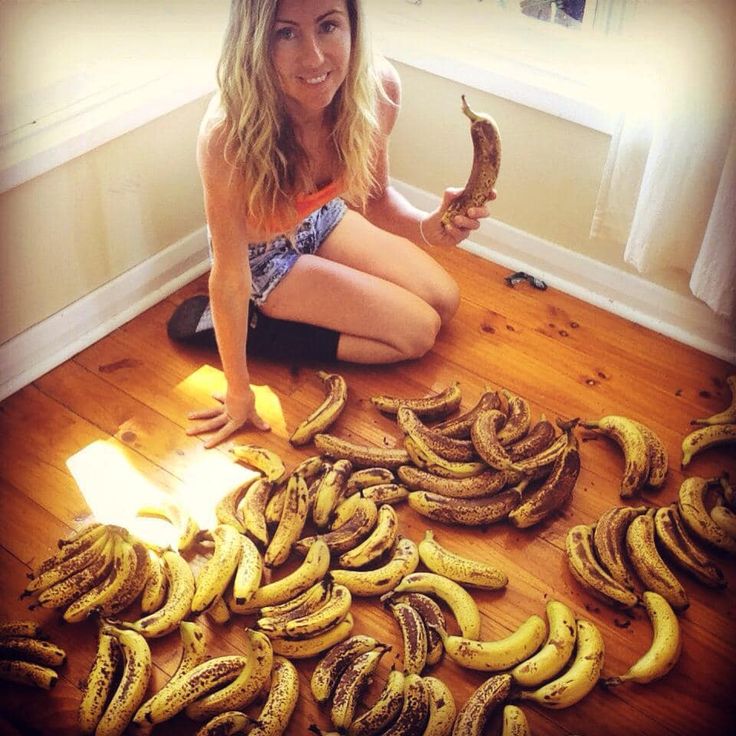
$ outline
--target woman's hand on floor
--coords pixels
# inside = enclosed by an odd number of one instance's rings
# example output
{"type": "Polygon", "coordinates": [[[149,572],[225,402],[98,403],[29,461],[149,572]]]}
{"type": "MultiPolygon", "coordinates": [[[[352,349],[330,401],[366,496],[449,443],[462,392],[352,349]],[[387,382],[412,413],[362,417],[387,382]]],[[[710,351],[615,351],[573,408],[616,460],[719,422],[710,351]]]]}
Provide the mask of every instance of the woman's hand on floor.
{"type": "Polygon", "coordinates": [[[249,387],[246,392],[237,394],[230,391],[225,394],[214,394],[213,398],[218,401],[219,405],[213,408],[189,413],[187,418],[191,421],[202,421],[187,430],[187,435],[194,436],[210,432],[215,432],[204,444],[207,449],[214,447],[229,437],[243,426],[250,424],[257,429],[263,431],[270,431],[270,426],[260,416],[257,412],[255,404],[255,395],[249,387]]]}

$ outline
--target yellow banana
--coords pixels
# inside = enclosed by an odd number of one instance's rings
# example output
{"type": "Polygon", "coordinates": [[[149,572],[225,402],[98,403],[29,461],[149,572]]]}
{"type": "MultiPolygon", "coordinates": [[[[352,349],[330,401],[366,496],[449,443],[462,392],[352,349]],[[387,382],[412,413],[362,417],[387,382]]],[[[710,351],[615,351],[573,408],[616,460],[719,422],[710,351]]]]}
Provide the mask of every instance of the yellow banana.
{"type": "Polygon", "coordinates": [[[397,424],[405,436],[410,436],[418,446],[424,449],[427,453],[437,457],[438,461],[445,460],[449,462],[462,462],[478,460],[475,448],[471,441],[451,438],[435,431],[423,423],[416,413],[406,406],[400,406],[397,413],[397,424]]]}
{"type": "Polygon", "coordinates": [[[274,659],[271,675],[271,683],[269,693],[265,703],[258,716],[255,727],[249,732],[250,736],[278,736],[286,732],[288,725],[297,705],[300,690],[298,673],[294,665],[286,658],[277,655],[274,659]]]}
{"type": "Polygon", "coordinates": [[[164,564],[162,558],[155,550],[149,549],[147,552],[149,560],[146,578],[140,601],[141,611],[144,615],[150,613],[161,607],[164,603],[167,591],[167,581],[164,564]]]}
{"type": "Polygon", "coordinates": [[[384,504],[396,505],[408,498],[409,491],[404,485],[396,483],[385,483],[364,488],[360,493],[363,497],[372,500],[379,507],[384,504]]]}
{"type": "Polygon", "coordinates": [[[23,660],[50,667],[59,667],[66,661],[66,652],[59,646],[50,641],[29,637],[1,637],[0,642],[0,658],[23,660]]]}
{"type": "Polygon", "coordinates": [[[286,562],[295,544],[301,535],[307,519],[308,509],[308,486],[303,477],[297,474],[292,474],[287,481],[287,488],[280,520],[265,552],[263,561],[266,566],[271,568],[280,566],[286,562]]]}
{"type": "Polygon", "coordinates": [[[130,606],[139,598],[145,586],[150,566],[147,547],[141,542],[136,540],[130,540],[135,553],[135,564],[128,572],[117,593],[102,601],[98,608],[98,612],[102,617],[107,618],[117,615],[130,606]]]}
{"type": "Polygon", "coordinates": [[[736,374],[726,377],[726,383],[730,391],[730,402],[728,407],[720,412],[705,418],[692,420],[690,424],[700,425],[736,424],[736,374]]]}
{"type": "Polygon", "coordinates": [[[331,520],[334,509],[344,492],[348,478],[352,470],[352,463],[345,459],[338,459],[319,480],[316,487],[314,503],[312,510],[312,518],[317,528],[322,529],[326,528],[331,520]]]}
{"type": "Polygon", "coordinates": [[[664,597],[653,591],[645,591],[643,595],[644,604],[651,623],[653,632],[650,646],[646,653],[623,674],[618,676],[605,678],[604,685],[611,687],[630,681],[645,684],[665,676],[677,664],[681,651],[681,639],[679,622],[676,613],[664,597]]]}
{"type": "Polygon", "coordinates": [[[531,736],[531,730],[526,716],[524,712],[520,707],[511,704],[505,706],[503,710],[503,719],[502,732],[501,736],[531,736]]]}
{"type": "Polygon", "coordinates": [[[404,446],[411,460],[417,467],[441,476],[451,478],[465,478],[477,475],[487,469],[488,465],[482,461],[455,461],[447,460],[439,455],[424,444],[419,444],[413,435],[405,435],[404,440],[404,446]]]}
{"type": "Polygon", "coordinates": [[[355,547],[345,552],[337,559],[340,566],[353,569],[365,567],[378,558],[385,552],[393,547],[398,535],[399,523],[397,514],[391,505],[383,504],[378,510],[376,525],[369,535],[355,547]]]}
{"type": "Polygon", "coordinates": [[[186,674],[206,660],[206,638],[204,629],[197,622],[182,621],[179,625],[179,630],[182,647],[182,653],[176,670],[171,679],[172,681],[186,674]]]}
{"type": "Polygon", "coordinates": [[[390,448],[361,444],[326,433],[320,433],[315,436],[314,441],[315,446],[319,452],[328,457],[335,459],[349,459],[356,468],[366,468],[378,466],[392,469],[409,463],[410,459],[405,449],[401,448],[390,448]]]}
{"type": "Polygon", "coordinates": [[[505,703],[509,696],[512,680],[511,676],[507,674],[493,675],[482,683],[470,696],[463,707],[458,712],[453,731],[453,736],[482,736],[487,722],[495,710],[505,703]]]}
{"type": "Polygon", "coordinates": [[[198,730],[195,736],[239,736],[240,734],[249,733],[256,723],[247,715],[239,711],[226,711],[212,718],[198,730]]]}
{"type": "Polygon", "coordinates": [[[193,545],[199,531],[198,525],[191,515],[177,503],[168,499],[164,499],[155,504],[141,506],[136,511],[137,516],[158,518],[168,521],[178,532],[177,548],[181,551],[186,551],[193,545]]]}
{"type": "Polygon", "coordinates": [[[669,460],[669,456],[666,448],[660,437],[651,428],[644,424],[635,420],[632,420],[643,436],[647,447],[649,458],[649,470],[646,484],[653,489],[658,489],[664,484],[668,470],[669,460]]]}
{"type": "Polygon", "coordinates": [[[323,402],[298,425],[289,439],[290,443],[295,446],[301,446],[310,443],[315,435],[324,432],[332,426],[344,409],[347,401],[348,394],[347,383],[341,375],[318,370],[317,375],[323,383],[325,395],[323,402]]]}
{"type": "Polygon", "coordinates": [[[46,690],[53,688],[58,680],[58,674],[54,669],[41,665],[20,660],[12,660],[0,659],[0,681],[5,681],[35,687],[46,690]]]}
{"type": "Polygon", "coordinates": [[[339,526],[325,533],[300,539],[294,546],[297,551],[302,553],[318,539],[323,540],[332,552],[340,554],[352,549],[362,542],[373,530],[377,522],[378,512],[376,505],[372,500],[361,498],[356,503],[350,518],[339,526]]]}
{"type": "Polygon", "coordinates": [[[267,448],[252,444],[233,445],[231,451],[236,460],[251,468],[259,471],[270,481],[275,483],[281,480],[286,474],[284,463],[280,456],[275,452],[267,448]]]}
{"type": "Polygon", "coordinates": [[[317,635],[301,639],[289,639],[283,638],[273,639],[272,644],[274,653],[292,659],[305,659],[318,656],[348,638],[353,630],[354,622],[353,615],[349,611],[344,619],[331,628],[317,635]]]}
{"type": "Polygon", "coordinates": [[[379,411],[396,416],[400,407],[404,406],[414,411],[417,416],[425,420],[444,418],[456,410],[461,405],[462,397],[459,383],[455,382],[441,391],[433,395],[416,398],[406,398],[384,395],[375,395],[370,398],[371,402],[379,411]]]}
{"type": "Polygon", "coordinates": [[[242,605],[252,598],[260,585],[263,571],[263,560],[254,542],[248,536],[241,536],[240,540],[242,549],[240,557],[233,580],[233,597],[237,605],[242,605]]]}
{"type": "Polygon", "coordinates": [[[377,698],[364,713],[354,720],[347,729],[347,736],[371,736],[383,732],[394,723],[401,711],[404,701],[404,686],[405,676],[401,670],[391,669],[382,689],[377,698]]]}
{"type": "Polygon", "coordinates": [[[246,532],[245,524],[239,512],[239,507],[245,496],[249,487],[260,477],[254,476],[222,496],[215,505],[215,516],[219,524],[228,524],[238,530],[241,534],[246,532]]]}
{"type": "Polygon", "coordinates": [[[286,636],[293,638],[302,638],[316,635],[334,626],[344,619],[350,609],[352,598],[349,589],[342,585],[336,584],[331,587],[330,594],[324,604],[313,611],[307,612],[286,622],[285,627],[286,636]]]}
{"type": "Polygon", "coordinates": [[[269,536],[266,519],[266,507],[274,485],[264,477],[259,477],[248,487],[236,513],[241,517],[246,534],[252,538],[261,548],[265,549],[269,541],[269,536]]]}
{"type": "Polygon", "coordinates": [[[449,687],[439,678],[432,676],[423,677],[429,698],[429,711],[427,724],[422,736],[450,736],[457,714],[457,708],[454,695],[449,687]]]}
{"type": "Polygon", "coordinates": [[[577,637],[576,650],[570,667],[555,679],[534,690],[522,690],[520,694],[521,700],[530,701],[547,708],[560,709],[569,707],[577,703],[593,690],[600,678],[600,674],[604,664],[605,652],[604,640],[597,626],[586,619],[577,619],[577,637]]]}
{"type": "Polygon", "coordinates": [[[346,497],[353,493],[376,485],[389,484],[395,482],[395,475],[389,468],[379,467],[371,467],[354,470],[347,479],[344,493],[346,497]]]}
{"type": "Polygon", "coordinates": [[[736,554],[736,539],[732,538],[724,529],[715,522],[707,510],[706,499],[709,487],[717,483],[717,479],[709,480],[695,476],[684,479],[678,492],[678,509],[687,528],[697,537],[705,542],[732,554],[736,554]]]}
{"type": "Polygon", "coordinates": [[[207,560],[197,576],[195,592],[191,606],[192,613],[197,615],[207,610],[215,601],[218,597],[222,597],[229,583],[236,572],[243,548],[241,541],[241,536],[235,528],[227,524],[219,524],[210,532],[214,543],[214,548],[212,554],[207,560]]]}
{"type": "Polygon", "coordinates": [[[433,530],[426,530],[424,538],[418,545],[419,558],[429,570],[462,584],[474,587],[496,590],[505,587],[508,582],[508,577],[503,571],[487,563],[467,558],[452,552],[441,545],[435,538],[433,530]]]}
{"type": "Polygon", "coordinates": [[[117,638],[100,630],[95,657],[90,670],[82,685],[82,697],[78,712],[78,725],[81,736],[93,736],[113,691],[115,683],[115,675],[122,657],[117,638]]]}
{"type": "Polygon", "coordinates": [[[257,622],[258,628],[269,633],[278,631],[281,636],[286,636],[285,625],[287,621],[313,611],[322,606],[328,599],[332,591],[333,585],[331,576],[329,572],[325,577],[303,592],[283,603],[269,606],[262,607],[260,611],[260,617],[257,622]]]}

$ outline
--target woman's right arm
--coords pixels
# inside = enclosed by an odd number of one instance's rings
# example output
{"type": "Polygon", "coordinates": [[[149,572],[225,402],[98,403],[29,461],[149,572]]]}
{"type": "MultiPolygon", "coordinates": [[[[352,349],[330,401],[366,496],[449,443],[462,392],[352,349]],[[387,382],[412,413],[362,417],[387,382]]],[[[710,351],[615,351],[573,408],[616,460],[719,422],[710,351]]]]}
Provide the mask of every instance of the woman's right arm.
{"type": "Polygon", "coordinates": [[[246,344],[248,324],[248,307],[251,285],[247,246],[254,238],[248,227],[244,209],[245,195],[242,179],[225,160],[223,136],[219,127],[205,124],[200,132],[197,148],[197,159],[204,190],[205,212],[212,240],[213,262],[209,280],[210,304],[218,347],[227,384],[226,395],[215,395],[220,406],[190,414],[188,418],[202,421],[189,429],[188,434],[214,433],[206,443],[206,447],[212,447],[228,437],[241,427],[249,423],[260,429],[269,429],[257,413],[246,358],[246,344]]]}

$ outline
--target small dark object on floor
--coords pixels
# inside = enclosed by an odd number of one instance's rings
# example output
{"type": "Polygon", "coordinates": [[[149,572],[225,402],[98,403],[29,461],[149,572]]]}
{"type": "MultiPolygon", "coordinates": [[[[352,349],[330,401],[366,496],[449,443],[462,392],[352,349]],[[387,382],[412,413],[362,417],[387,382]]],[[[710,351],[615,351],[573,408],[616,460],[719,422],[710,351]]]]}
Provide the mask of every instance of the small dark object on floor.
{"type": "Polygon", "coordinates": [[[194,345],[210,347],[217,347],[213,328],[197,331],[198,324],[209,303],[209,298],[205,295],[197,295],[182,302],[175,310],[167,324],[167,333],[170,339],[194,345]]]}
{"type": "Polygon", "coordinates": [[[535,289],[542,290],[547,289],[547,284],[539,278],[522,271],[518,271],[504,278],[508,286],[513,287],[521,281],[526,281],[532,285],[535,289]]]}

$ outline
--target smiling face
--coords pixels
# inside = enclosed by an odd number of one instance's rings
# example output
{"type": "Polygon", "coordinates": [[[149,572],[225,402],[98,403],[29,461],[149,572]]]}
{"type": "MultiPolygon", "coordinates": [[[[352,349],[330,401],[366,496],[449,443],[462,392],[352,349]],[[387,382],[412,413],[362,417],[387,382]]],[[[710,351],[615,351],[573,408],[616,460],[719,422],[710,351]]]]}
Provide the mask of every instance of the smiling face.
{"type": "Polygon", "coordinates": [[[290,116],[296,121],[302,120],[319,119],[332,101],[348,72],[351,49],[351,27],[345,0],[280,0],[271,37],[271,58],[290,116]]]}

